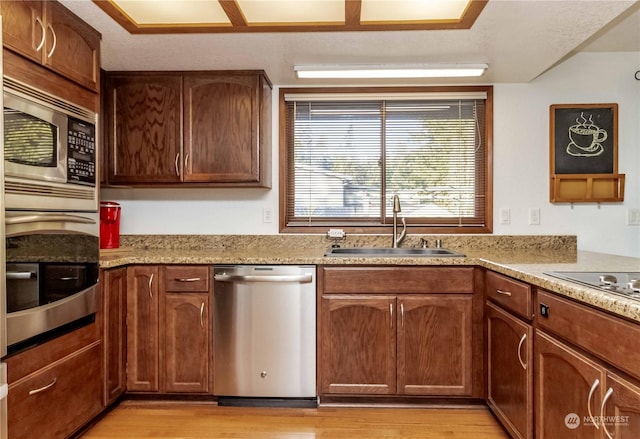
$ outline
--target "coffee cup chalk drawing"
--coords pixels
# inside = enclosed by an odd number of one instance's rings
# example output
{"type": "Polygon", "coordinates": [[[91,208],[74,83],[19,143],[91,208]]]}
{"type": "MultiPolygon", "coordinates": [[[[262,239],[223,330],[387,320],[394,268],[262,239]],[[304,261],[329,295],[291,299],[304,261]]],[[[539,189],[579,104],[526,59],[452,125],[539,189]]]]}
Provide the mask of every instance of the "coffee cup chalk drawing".
{"type": "Polygon", "coordinates": [[[617,104],[590,104],[588,105],[552,105],[550,118],[551,128],[551,157],[553,174],[610,174],[617,173],[617,104]]]}

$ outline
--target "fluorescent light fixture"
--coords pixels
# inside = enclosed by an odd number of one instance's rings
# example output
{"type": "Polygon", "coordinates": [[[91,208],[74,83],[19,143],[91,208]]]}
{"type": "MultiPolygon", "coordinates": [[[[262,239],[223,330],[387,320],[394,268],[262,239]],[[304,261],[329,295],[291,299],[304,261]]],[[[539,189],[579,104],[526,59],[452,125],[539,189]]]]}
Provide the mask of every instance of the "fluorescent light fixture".
{"type": "Polygon", "coordinates": [[[488,64],[457,64],[441,65],[435,64],[433,65],[339,65],[294,66],[294,70],[298,78],[331,79],[378,78],[427,78],[450,77],[474,77],[481,76],[488,67],[488,64]]]}

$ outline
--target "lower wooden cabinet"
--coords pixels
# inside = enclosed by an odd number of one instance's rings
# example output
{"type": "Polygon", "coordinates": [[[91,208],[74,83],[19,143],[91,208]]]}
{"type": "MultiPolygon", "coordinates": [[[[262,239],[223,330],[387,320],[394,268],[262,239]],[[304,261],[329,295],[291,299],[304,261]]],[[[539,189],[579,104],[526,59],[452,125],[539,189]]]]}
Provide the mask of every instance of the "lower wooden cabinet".
{"type": "Polygon", "coordinates": [[[210,294],[209,266],[129,266],[127,272],[127,392],[178,393],[211,393],[210,362],[211,351],[210,294]]]}
{"type": "Polygon", "coordinates": [[[125,267],[103,270],[101,277],[103,300],[103,331],[104,353],[105,388],[104,394],[106,407],[111,404],[126,391],[126,325],[127,271],[125,267]]]}
{"type": "Polygon", "coordinates": [[[535,408],[536,438],[605,438],[628,439],[640,437],[640,386],[620,377],[605,366],[578,352],[552,336],[540,331],[536,331],[535,340],[536,370],[536,403],[535,408]]]}
{"type": "Polygon", "coordinates": [[[487,392],[487,401],[492,410],[513,438],[524,439],[533,438],[533,330],[531,325],[521,320],[497,306],[488,302],[485,309],[485,315],[487,326],[487,369],[488,373],[487,392]]]}
{"type": "Polygon", "coordinates": [[[321,327],[320,352],[320,394],[455,396],[472,394],[472,312],[473,294],[413,294],[409,295],[363,294],[326,294],[322,296],[320,314],[321,327]]]}
{"type": "Polygon", "coordinates": [[[103,407],[101,370],[102,346],[100,340],[10,384],[8,400],[8,431],[10,439],[31,439],[36,438],[65,439],[100,413],[103,407]]]}

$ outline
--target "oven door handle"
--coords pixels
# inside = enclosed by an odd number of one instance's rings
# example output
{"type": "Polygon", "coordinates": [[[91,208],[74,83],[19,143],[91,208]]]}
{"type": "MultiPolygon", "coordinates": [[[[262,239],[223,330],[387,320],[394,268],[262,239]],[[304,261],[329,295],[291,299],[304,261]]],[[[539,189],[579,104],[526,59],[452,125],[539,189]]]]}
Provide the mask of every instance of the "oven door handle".
{"type": "Polygon", "coordinates": [[[87,224],[96,224],[95,220],[91,218],[76,215],[60,214],[35,214],[31,215],[12,216],[6,218],[6,224],[11,225],[44,222],[63,222],[87,224]]]}
{"type": "Polygon", "coordinates": [[[6,278],[12,280],[26,280],[37,277],[35,272],[28,271],[18,272],[17,272],[12,271],[10,272],[6,272],[6,278]]]}

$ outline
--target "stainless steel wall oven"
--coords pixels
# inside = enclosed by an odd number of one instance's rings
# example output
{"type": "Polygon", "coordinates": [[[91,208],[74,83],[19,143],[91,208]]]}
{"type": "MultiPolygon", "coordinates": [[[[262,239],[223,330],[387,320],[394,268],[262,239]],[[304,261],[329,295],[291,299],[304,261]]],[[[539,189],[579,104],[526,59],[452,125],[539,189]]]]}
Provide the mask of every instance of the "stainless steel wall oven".
{"type": "Polygon", "coordinates": [[[6,246],[6,342],[10,353],[34,342],[52,336],[62,328],[92,318],[98,308],[98,274],[99,240],[98,213],[5,211],[6,246]]]}

